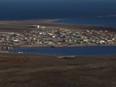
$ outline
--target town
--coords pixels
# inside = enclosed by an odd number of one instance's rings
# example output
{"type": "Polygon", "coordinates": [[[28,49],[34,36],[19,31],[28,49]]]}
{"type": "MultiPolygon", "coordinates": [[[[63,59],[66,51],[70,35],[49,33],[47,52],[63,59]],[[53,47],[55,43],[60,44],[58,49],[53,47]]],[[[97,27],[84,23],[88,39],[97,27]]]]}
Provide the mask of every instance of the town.
{"type": "Polygon", "coordinates": [[[47,46],[53,46],[57,47],[64,46],[93,46],[100,45],[104,46],[109,45],[107,46],[112,45],[116,45],[116,34],[115,32],[111,32],[107,30],[82,30],[76,29],[78,30],[71,29],[73,30],[64,28],[56,27],[49,27],[37,25],[32,25],[31,27],[32,29],[27,31],[26,29],[25,32],[20,33],[18,32],[0,32],[0,49],[4,49],[1,47],[30,47],[47,46]]]}

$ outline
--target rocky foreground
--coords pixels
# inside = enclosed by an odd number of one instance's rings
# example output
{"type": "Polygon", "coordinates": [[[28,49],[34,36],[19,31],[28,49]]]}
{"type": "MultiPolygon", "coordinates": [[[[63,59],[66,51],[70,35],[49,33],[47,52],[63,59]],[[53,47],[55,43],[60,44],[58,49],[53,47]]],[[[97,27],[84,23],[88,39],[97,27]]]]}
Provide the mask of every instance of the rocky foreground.
{"type": "Polygon", "coordinates": [[[25,54],[18,54],[4,53],[0,53],[0,87],[116,87],[116,58],[115,56],[111,57],[73,57],[49,56],[25,54]]]}

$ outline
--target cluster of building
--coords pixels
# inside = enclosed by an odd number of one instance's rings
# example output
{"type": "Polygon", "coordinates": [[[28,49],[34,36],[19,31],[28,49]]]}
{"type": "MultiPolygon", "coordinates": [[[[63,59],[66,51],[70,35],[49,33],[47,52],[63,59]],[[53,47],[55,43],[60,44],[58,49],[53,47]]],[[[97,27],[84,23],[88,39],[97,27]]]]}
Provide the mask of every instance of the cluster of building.
{"type": "Polygon", "coordinates": [[[11,49],[15,46],[21,45],[23,37],[23,35],[19,33],[15,32],[0,32],[0,50],[4,50],[11,49]]]}
{"type": "Polygon", "coordinates": [[[101,30],[74,30],[62,28],[54,27],[48,27],[36,25],[34,25],[34,28],[32,30],[26,31],[22,33],[12,32],[0,32],[0,44],[1,46],[6,45],[11,47],[14,46],[84,46],[88,45],[86,46],[97,45],[116,45],[116,33],[114,32],[110,32],[106,30],[105,31],[101,30]]]}

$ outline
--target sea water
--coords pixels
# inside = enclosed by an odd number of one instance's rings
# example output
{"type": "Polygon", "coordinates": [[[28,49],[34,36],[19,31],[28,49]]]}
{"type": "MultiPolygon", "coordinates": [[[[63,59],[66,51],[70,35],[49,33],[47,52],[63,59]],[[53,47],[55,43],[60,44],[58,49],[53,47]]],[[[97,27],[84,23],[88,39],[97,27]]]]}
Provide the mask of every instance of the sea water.
{"type": "Polygon", "coordinates": [[[62,19],[57,22],[65,23],[69,23],[84,24],[94,24],[103,25],[116,26],[116,0],[0,0],[0,20],[20,20],[43,19],[62,19]]]}
{"type": "Polygon", "coordinates": [[[37,54],[52,55],[58,55],[73,56],[102,56],[100,55],[104,56],[111,55],[116,55],[116,46],[89,46],[85,47],[87,46],[83,46],[81,47],[52,47],[54,48],[50,47],[32,47],[26,48],[28,47],[24,48],[16,48],[12,50],[10,50],[10,52],[19,53],[24,53],[37,54]]]}

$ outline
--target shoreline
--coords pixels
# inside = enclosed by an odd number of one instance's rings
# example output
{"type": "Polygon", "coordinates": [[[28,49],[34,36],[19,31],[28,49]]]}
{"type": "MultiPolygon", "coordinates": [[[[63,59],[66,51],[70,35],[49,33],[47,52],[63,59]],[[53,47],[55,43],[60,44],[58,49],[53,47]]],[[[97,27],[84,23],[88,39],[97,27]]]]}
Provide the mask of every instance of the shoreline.
{"type": "MultiPolygon", "coordinates": [[[[35,46],[31,45],[30,46],[26,45],[28,46],[17,46],[20,48],[31,48],[35,47],[33,48],[38,47],[52,47],[52,46],[57,48],[64,47],[107,47],[112,46],[110,47],[115,46],[116,46],[116,45],[69,45],[71,46],[62,45],[58,46],[60,45],[39,45],[35,46]]],[[[16,48],[17,48],[17,47],[16,46],[16,48]]]]}
{"type": "Polygon", "coordinates": [[[73,23],[64,23],[66,22],[62,23],[56,21],[61,20],[63,20],[63,18],[58,18],[54,19],[32,19],[18,20],[0,20],[0,25],[1,24],[3,24],[1,22],[9,22],[7,23],[11,22],[15,22],[13,23],[20,22],[28,22],[26,23],[31,22],[37,22],[41,24],[42,22],[43,24],[46,23],[44,24],[49,23],[54,25],[55,24],[67,25],[71,25],[84,26],[89,26],[102,27],[111,27],[116,28],[116,26],[107,25],[99,24],[85,24],[81,23],[83,24],[78,23],[80,24],[76,23],[77,24],[73,23]]]}
{"type": "Polygon", "coordinates": [[[55,18],[51,19],[53,18],[49,19],[50,18],[47,19],[21,19],[17,20],[19,19],[13,20],[15,19],[11,20],[0,20],[0,22],[25,22],[23,21],[27,22],[32,21],[33,22],[34,21],[38,22],[37,21],[41,23],[43,22],[44,23],[53,23],[60,24],[64,24],[68,25],[66,24],[73,25],[80,25],[81,27],[81,25],[85,26],[83,25],[88,26],[95,26],[108,27],[116,27],[116,26],[109,25],[101,24],[86,24],[80,23],[82,24],[78,23],[67,23],[63,22],[65,23],[57,22],[58,20],[62,20],[66,18],[55,18]]]}
{"type": "Polygon", "coordinates": [[[21,26],[22,24],[22,26],[26,25],[30,25],[39,24],[43,26],[47,26],[50,27],[48,26],[54,27],[58,27],[72,29],[78,29],[76,28],[81,29],[91,29],[92,28],[96,30],[101,30],[99,29],[103,30],[107,30],[116,32],[116,26],[101,25],[93,24],[75,24],[71,23],[73,24],[68,23],[64,23],[56,22],[58,20],[63,20],[61,19],[36,19],[30,20],[31,19],[27,20],[0,20],[0,29],[2,25],[3,26],[9,26],[7,25],[11,26],[12,24],[12,26],[16,24],[17,25],[21,26]]]}

